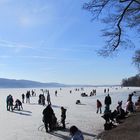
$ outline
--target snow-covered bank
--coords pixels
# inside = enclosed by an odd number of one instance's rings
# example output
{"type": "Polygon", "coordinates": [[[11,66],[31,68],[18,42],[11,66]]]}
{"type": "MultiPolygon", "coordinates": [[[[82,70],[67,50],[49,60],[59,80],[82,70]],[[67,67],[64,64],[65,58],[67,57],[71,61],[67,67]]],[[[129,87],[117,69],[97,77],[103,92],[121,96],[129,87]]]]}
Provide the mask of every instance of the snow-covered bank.
{"type": "MultiPolygon", "coordinates": [[[[43,106],[39,105],[38,104],[38,95],[43,92],[39,89],[35,89],[37,96],[35,97],[31,97],[31,103],[29,104],[23,104],[24,111],[18,111],[10,112],[6,110],[6,98],[9,94],[13,95],[14,100],[18,99],[17,98],[21,99],[21,95],[22,93],[26,93],[28,89],[0,89],[0,124],[0,136],[2,140],[69,140],[70,136],[67,128],[66,131],[57,131],[53,133],[45,133],[45,130],[37,129],[43,124],[42,121],[42,112],[44,108],[43,106]]],[[[79,95],[83,92],[85,92],[89,95],[91,91],[91,90],[95,89],[95,87],[91,88],[87,87],[89,88],[84,88],[84,91],[78,90],[80,91],[75,91],[74,88],[62,88],[62,91],[58,88],[51,88],[49,89],[51,97],[52,106],[58,120],[60,120],[61,110],[60,112],[60,107],[63,106],[68,109],[67,110],[67,116],[66,120],[67,124],[66,127],[68,128],[73,125],[76,125],[84,134],[85,140],[93,140],[94,136],[103,131],[103,127],[104,121],[101,117],[101,114],[96,114],[96,100],[99,99],[102,103],[103,104],[105,96],[107,95],[107,93],[103,93],[104,89],[104,87],[97,87],[96,90],[97,91],[96,96],[88,97],[82,97],[79,95]],[[80,100],[82,104],[81,105],[77,105],[75,104],[76,100],[80,100]],[[55,90],[59,91],[57,96],[55,96],[55,90]],[[70,95],[70,90],[72,90],[72,92],[70,95]]],[[[110,88],[110,95],[112,98],[112,102],[111,109],[113,109],[117,106],[117,102],[121,100],[123,100],[123,107],[125,107],[125,104],[129,93],[133,92],[135,90],[140,90],[140,88],[118,88],[112,87],[114,88],[110,88]]],[[[104,110],[104,104],[102,109],[104,110]]]]}
{"type": "Polygon", "coordinates": [[[105,131],[99,135],[97,139],[100,140],[139,140],[140,138],[140,132],[139,134],[140,128],[140,122],[139,124],[140,113],[138,110],[136,113],[129,115],[129,117],[122,122],[124,123],[122,123],[117,127],[116,128],[109,131],[105,131]]]}

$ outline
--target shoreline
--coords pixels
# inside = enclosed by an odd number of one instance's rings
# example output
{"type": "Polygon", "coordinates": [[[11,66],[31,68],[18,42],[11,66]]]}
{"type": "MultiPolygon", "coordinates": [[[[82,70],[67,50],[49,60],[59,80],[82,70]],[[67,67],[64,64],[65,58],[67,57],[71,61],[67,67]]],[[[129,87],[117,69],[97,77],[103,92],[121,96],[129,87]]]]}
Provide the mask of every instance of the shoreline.
{"type": "Polygon", "coordinates": [[[124,120],[123,123],[119,124],[117,127],[110,130],[106,130],[98,134],[96,138],[93,140],[140,140],[140,132],[139,134],[140,130],[140,111],[137,111],[137,112],[130,115],[129,116],[129,117],[124,120]]]}

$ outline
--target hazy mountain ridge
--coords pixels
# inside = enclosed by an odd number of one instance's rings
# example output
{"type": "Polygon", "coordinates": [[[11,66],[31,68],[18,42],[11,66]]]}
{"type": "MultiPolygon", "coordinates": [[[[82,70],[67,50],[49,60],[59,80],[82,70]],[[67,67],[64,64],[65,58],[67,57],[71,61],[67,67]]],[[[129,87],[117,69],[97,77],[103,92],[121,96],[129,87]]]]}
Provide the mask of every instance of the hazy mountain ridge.
{"type": "Polygon", "coordinates": [[[0,78],[0,88],[26,88],[41,87],[64,87],[67,85],[53,82],[49,83],[44,83],[35,81],[27,80],[23,80],[25,79],[20,80],[12,79],[0,78]]]}
{"type": "Polygon", "coordinates": [[[50,87],[107,87],[111,86],[109,87],[116,86],[121,86],[119,85],[91,85],[75,84],[71,84],[73,85],[69,84],[70,85],[66,84],[59,83],[53,82],[45,83],[36,81],[28,80],[21,79],[21,80],[12,79],[0,78],[0,88],[37,88],[41,87],[39,88],[43,87],[41,88],[50,87]]]}

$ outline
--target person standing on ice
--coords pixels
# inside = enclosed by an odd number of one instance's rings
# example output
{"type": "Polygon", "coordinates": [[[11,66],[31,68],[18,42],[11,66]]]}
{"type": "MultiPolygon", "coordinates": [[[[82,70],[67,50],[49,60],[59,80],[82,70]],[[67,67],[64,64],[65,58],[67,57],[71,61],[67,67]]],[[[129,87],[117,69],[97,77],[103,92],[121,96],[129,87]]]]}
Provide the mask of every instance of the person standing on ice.
{"type": "Polygon", "coordinates": [[[11,110],[10,109],[9,104],[9,100],[11,95],[8,95],[6,99],[6,103],[7,111],[11,110]]]}
{"type": "Polygon", "coordinates": [[[66,128],[65,124],[66,114],[66,109],[63,107],[61,107],[61,122],[63,126],[62,126],[64,130],[66,128]]]}
{"type": "Polygon", "coordinates": [[[52,109],[50,104],[44,109],[42,115],[43,113],[43,120],[45,127],[47,133],[48,131],[48,127],[51,133],[52,130],[52,122],[53,124],[52,119],[54,114],[53,109],[52,109]]]}
{"type": "Polygon", "coordinates": [[[107,90],[108,94],[109,92],[109,87],[107,90]]]}
{"type": "Polygon", "coordinates": [[[108,110],[109,111],[110,110],[110,106],[112,102],[111,99],[110,95],[108,94],[105,98],[104,104],[105,102],[106,107],[108,110]]]}
{"type": "Polygon", "coordinates": [[[45,97],[43,93],[41,97],[41,102],[44,107],[45,105],[45,97]]]}
{"type": "Polygon", "coordinates": [[[72,137],[71,140],[84,140],[84,138],[82,132],[75,126],[71,126],[70,129],[70,133],[72,137]]]}
{"type": "Polygon", "coordinates": [[[9,110],[13,111],[13,99],[12,95],[8,95],[6,100],[7,104],[7,111],[11,111],[9,110]]]}
{"type": "Polygon", "coordinates": [[[27,91],[26,96],[26,103],[30,103],[30,98],[31,94],[30,96],[30,91],[27,91]]]}
{"type": "Polygon", "coordinates": [[[25,96],[26,95],[22,94],[22,103],[24,103],[25,96]]]}
{"type": "Polygon", "coordinates": [[[102,109],[102,104],[97,98],[97,112],[95,113],[98,113],[100,109],[100,115],[102,112],[101,107],[102,109]]]}
{"type": "Polygon", "coordinates": [[[49,92],[48,91],[47,98],[48,106],[50,104],[51,106],[51,101],[49,92]]]}
{"type": "Polygon", "coordinates": [[[57,89],[55,92],[55,96],[57,96],[57,89]]]}

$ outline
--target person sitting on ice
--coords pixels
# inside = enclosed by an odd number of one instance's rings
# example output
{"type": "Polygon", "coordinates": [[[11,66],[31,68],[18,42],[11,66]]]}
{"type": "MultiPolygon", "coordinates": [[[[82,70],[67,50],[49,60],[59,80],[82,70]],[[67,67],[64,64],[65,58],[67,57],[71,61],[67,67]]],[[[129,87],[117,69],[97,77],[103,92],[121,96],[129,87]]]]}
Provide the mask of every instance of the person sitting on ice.
{"type": "Polygon", "coordinates": [[[18,99],[16,99],[14,109],[16,109],[20,111],[22,109],[23,111],[22,102],[18,99]]]}
{"type": "Polygon", "coordinates": [[[140,111],[140,96],[139,96],[137,101],[135,102],[135,106],[137,111],[140,111]]]}
{"type": "Polygon", "coordinates": [[[137,102],[134,104],[138,107],[140,107],[140,97],[139,95],[137,102]]]}
{"type": "Polygon", "coordinates": [[[132,94],[129,94],[128,98],[127,102],[128,101],[132,102],[132,97],[134,94],[135,93],[130,93],[132,94]]]}
{"type": "Polygon", "coordinates": [[[81,93],[82,98],[83,97],[86,97],[89,96],[85,93],[81,93]]]}
{"type": "Polygon", "coordinates": [[[81,101],[80,100],[76,100],[76,104],[81,104],[81,101]]]}
{"type": "Polygon", "coordinates": [[[133,102],[131,101],[127,101],[126,106],[126,112],[132,113],[135,112],[135,106],[133,102]]]}
{"type": "Polygon", "coordinates": [[[111,122],[110,121],[111,114],[111,110],[109,110],[106,106],[105,108],[104,115],[100,117],[104,118],[104,119],[106,122],[107,123],[111,122]]]}
{"type": "Polygon", "coordinates": [[[121,123],[121,120],[124,119],[125,119],[125,118],[127,114],[128,113],[124,111],[126,110],[122,109],[122,101],[119,101],[118,104],[117,108],[112,112],[110,116],[110,120],[111,120],[113,124],[113,122],[120,123],[121,123]]]}
{"type": "Polygon", "coordinates": [[[94,94],[91,90],[90,95],[90,96],[94,96],[94,94]]]}
{"type": "Polygon", "coordinates": [[[117,126],[113,124],[115,123],[113,122],[118,122],[117,117],[117,112],[115,109],[112,113],[111,110],[108,110],[108,107],[105,111],[103,116],[100,116],[105,120],[104,129],[105,130],[109,130],[117,126]]]}
{"type": "Polygon", "coordinates": [[[71,126],[70,129],[70,135],[72,136],[71,140],[84,140],[84,138],[82,132],[75,126],[71,126]]]}
{"type": "Polygon", "coordinates": [[[120,119],[124,119],[127,114],[128,113],[123,110],[125,109],[122,109],[122,101],[120,101],[118,102],[117,111],[117,118],[120,119]]]}

